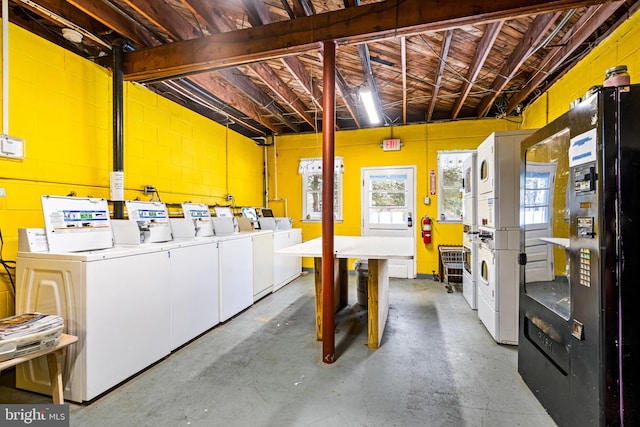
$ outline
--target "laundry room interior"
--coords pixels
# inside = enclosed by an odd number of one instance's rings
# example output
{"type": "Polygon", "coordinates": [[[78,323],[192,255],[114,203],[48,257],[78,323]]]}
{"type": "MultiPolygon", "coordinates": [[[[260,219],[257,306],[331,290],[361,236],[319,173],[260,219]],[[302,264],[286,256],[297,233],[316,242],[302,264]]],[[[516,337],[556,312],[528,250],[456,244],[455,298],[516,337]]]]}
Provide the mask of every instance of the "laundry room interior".
{"type": "Polygon", "coordinates": [[[433,1],[199,0],[2,1],[2,126],[0,149],[0,420],[38,425],[37,411],[76,426],[261,426],[412,425],[631,426],[640,424],[640,349],[636,249],[640,251],[633,222],[640,221],[640,209],[634,193],[640,182],[640,17],[638,1],[510,1],[482,6],[463,0],[457,8],[433,1]],[[364,100],[373,93],[373,113],[364,100]]]}

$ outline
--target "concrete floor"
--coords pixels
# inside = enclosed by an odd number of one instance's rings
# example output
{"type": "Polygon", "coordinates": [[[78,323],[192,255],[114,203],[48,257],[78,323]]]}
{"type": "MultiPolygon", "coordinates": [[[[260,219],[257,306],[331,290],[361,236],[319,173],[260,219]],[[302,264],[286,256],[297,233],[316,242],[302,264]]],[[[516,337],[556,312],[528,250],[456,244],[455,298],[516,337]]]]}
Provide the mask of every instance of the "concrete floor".
{"type": "MultiPolygon", "coordinates": [[[[367,349],[366,312],[356,304],[355,276],[351,276],[350,304],[336,319],[336,363],[328,365],[321,363],[321,344],[315,340],[313,275],[306,275],[266,298],[233,319],[217,327],[118,387],[87,404],[70,404],[70,426],[155,426],[492,426],[556,426],[517,374],[517,347],[497,345],[478,319],[476,312],[469,309],[459,289],[448,294],[443,284],[427,280],[391,280],[390,311],[381,347],[376,350],[367,349]]],[[[50,403],[49,398],[10,387],[11,373],[7,372],[0,383],[0,403],[50,403]]]]}

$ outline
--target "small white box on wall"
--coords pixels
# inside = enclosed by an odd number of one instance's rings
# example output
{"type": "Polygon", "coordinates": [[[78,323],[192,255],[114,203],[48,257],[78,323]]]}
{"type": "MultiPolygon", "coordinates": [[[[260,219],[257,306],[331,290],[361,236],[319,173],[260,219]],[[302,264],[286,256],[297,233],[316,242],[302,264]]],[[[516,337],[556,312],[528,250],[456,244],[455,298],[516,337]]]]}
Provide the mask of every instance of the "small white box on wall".
{"type": "Polygon", "coordinates": [[[24,140],[20,138],[14,137],[8,135],[2,134],[0,137],[0,156],[5,157],[17,159],[24,159],[24,140]]]}

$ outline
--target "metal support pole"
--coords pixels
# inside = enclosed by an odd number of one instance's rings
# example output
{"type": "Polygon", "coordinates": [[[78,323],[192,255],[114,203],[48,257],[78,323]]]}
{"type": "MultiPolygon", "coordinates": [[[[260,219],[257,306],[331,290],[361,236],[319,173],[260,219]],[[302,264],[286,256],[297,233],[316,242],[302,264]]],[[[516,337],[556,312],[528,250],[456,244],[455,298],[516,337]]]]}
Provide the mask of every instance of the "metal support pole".
{"type": "Polygon", "coordinates": [[[329,364],[334,362],[335,356],[334,327],[334,241],[334,185],[335,113],[335,87],[336,73],[335,58],[336,46],[335,41],[328,41],[323,43],[324,52],[323,71],[323,117],[322,121],[323,135],[322,186],[322,332],[323,362],[329,364]]]}

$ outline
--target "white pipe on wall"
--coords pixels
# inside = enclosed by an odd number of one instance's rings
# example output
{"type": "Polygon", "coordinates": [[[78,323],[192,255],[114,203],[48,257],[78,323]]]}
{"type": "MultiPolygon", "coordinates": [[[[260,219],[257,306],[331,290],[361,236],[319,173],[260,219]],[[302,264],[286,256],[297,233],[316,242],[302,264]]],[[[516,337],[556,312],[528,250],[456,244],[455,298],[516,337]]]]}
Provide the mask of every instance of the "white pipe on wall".
{"type": "Polygon", "coordinates": [[[9,27],[8,12],[8,0],[2,0],[2,99],[3,97],[2,108],[3,112],[2,117],[3,123],[2,128],[2,132],[5,136],[9,134],[9,87],[8,60],[9,54],[8,31],[9,27]]]}

